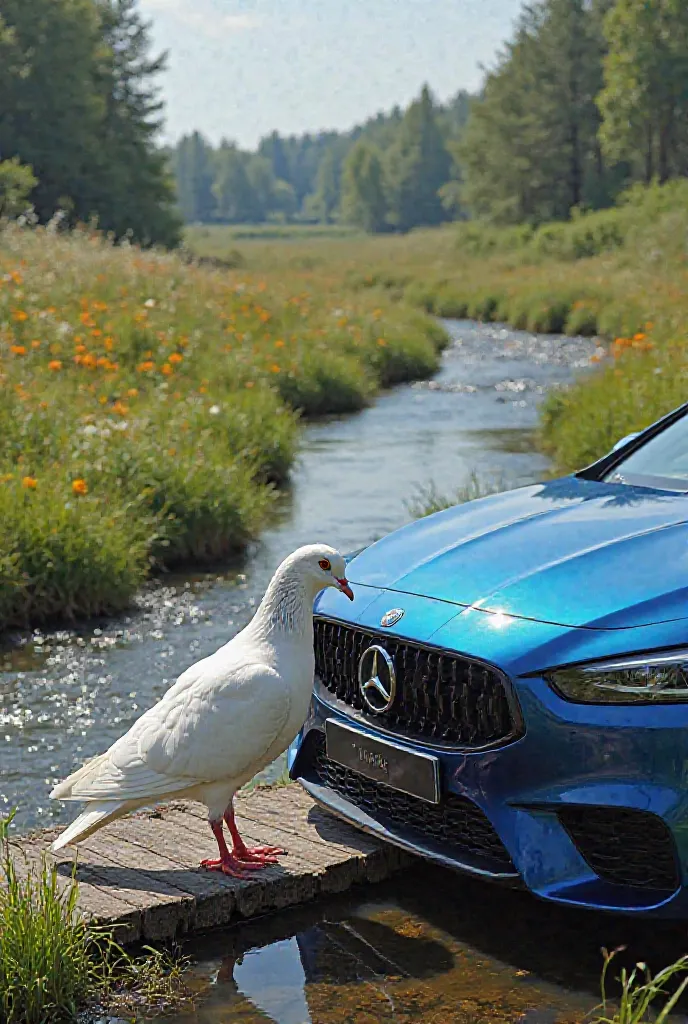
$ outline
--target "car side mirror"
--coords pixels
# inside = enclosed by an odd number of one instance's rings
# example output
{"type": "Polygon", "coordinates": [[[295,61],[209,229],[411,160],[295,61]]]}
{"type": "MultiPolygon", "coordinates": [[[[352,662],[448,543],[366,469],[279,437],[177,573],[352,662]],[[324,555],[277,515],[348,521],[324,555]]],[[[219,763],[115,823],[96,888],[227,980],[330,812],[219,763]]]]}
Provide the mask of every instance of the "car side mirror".
{"type": "Polygon", "coordinates": [[[615,444],[611,450],[611,454],[624,446],[639,435],[640,431],[639,431],[628,434],[624,437],[615,444]]]}

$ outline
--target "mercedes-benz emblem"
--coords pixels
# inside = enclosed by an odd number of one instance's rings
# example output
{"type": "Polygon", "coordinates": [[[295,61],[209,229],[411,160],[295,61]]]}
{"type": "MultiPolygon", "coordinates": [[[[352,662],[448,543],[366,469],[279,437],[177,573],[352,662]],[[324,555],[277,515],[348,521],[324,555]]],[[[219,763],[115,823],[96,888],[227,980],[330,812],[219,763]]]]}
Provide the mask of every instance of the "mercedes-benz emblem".
{"type": "Polygon", "coordinates": [[[380,624],[383,627],[391,627],[401,620],[404,614],[404,609],[398,608],[394,608],[385,613],[382,618],[380,624]]]}
{"type": "Polygon", "coordinates": [[[380,646],[373,645],[364,652],[359,662],[359,688],[368,710],[376,714],[382,714],[390,710],[393,705],[396,694],[396,677],[393,660],[385,649],[380,646]]]}

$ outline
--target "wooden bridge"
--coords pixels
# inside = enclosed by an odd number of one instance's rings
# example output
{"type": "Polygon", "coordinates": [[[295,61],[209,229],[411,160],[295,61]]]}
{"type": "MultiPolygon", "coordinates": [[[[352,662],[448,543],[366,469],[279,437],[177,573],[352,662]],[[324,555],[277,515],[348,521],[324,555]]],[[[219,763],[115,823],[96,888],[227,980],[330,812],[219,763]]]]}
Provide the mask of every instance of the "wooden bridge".
{"type": "Polygon", "coordinates": [[[76,860],[75,876],[79,884],[79,910],[95,922],[112,927],[119,943],[166,940],[300,904],[326,894],[339,893],[360,882],[381,880],[411,861],[408,855],[356,830],[318,808],[297,784],[240,794],[235,803],[238,828],[249,845],[279,845],[289,854],[245,882],[199,868],[200,859],[217,856],[216,844],[207,822],[206,809],[199,804],[175,802],[116,821],[79,845],[52,854],[48,848],[61,829],[44,830],[12,841],[9,848],[17,871],[21,876],[40,868],[43,856],[56,865],[60,886],[69,887],[76,860]]]}

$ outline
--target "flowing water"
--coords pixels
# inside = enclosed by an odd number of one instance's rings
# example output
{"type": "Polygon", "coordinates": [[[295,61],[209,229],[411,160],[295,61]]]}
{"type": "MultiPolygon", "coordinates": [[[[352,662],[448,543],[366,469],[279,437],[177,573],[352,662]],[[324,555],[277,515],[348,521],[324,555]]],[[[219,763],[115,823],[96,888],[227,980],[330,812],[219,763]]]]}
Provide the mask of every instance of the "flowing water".
{"type": "MultiPolygon", "coordinates": [[[[453,341],[434,380],[395,388],[362,413],[307,425],[290,495],[284,496],[277,520],[243,562],[220,576],[167,577],[146,589],[129,615],[88,628],[15,637],[0,651],[0,812],[18,805],[15,831],[71,819],[77,809],[49,801],[50,787],[89,757],[102,751],[163,693],[183,669],[225,642],[248,621],[277,562],[300,544],[322,539],[347,552],[387,533],[412,517],[407,504],[431,486],[448,495],[467,485],[473,473],[512,486],[541,478],[549,467],[532,443],[538,405],[547,390],[566,385],[589,365],[597,347],[594,341],[541,336],[463,321],[447,323],[453,341]]],[[[581,1007],[595,1003],[591,990],[600,969],[599,946],[627,933],[624,927],[604,929],[607,918],[584,917],[543,907],[529,897],[469,882],[452,874],[422,865],[383,887],[215,936],[195,948],[196,981],[204,993],[195,1012],[177,1017],[176,1024],[269,1021],[285,1024],[325,1021],[523,1021],[533,1024],[580,1019],[581,1007]]],[[[266,774],[280,774],[279,763],[266,774]]]]}
{"type": "Polygon", "coordinates": [[[381,536],[412,518],[407,506],[422,489],[434,486],[449,495],[468,482],[472,473],[512,486],[533,481],[546,472],[547,460],[532,447],[538,405],[547,389],[566,385],[589,364],[597,345],[591,340],[532,335],[495,326],[462,321],[447,323],[453,342],[445,354],[440,372],[432,381],[397,387],[361,413],[307,425],[290,495],[285,496],[277,521],[243,563],[221,576],[168,577],[144,590],[130,615],[83,629],[21,636],[0,651],[0,811],[18,806],[14,830],[66,821],[77,814],[75,806],[57,804],[47,798],[52,785],[88,758],[101,752],[168,688],[180,672],[224,643],[248,621],[276,564],[301,543],[324,540],[347,552],[381,536]]]}

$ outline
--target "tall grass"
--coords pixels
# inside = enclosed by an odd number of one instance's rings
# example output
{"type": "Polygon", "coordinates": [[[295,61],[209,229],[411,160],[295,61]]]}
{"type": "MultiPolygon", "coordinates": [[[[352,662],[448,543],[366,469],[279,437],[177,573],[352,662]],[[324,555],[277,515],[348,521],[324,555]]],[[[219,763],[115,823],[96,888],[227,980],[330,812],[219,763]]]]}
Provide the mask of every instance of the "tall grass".
{"type": "Polygon", "coordinates": [[[504,477],[487,477],[472,471],[467,482],[455,491],[448,493],[442,491],[434,484],[419,488],[413,497],[406,505],[407,510],[414,519],[419,519],[454,506],[466,503],[484,497],[503,492],[510,489],[504,477]]]}
{"type": "Polygon", "coordinates": [[[275,487],[286,480],[298,441],[298,417],[358,410],[380,387],[434,372],[445,336],[427,316],[377,296],[353,292],[336,276],[318,276],[302,269],[268,275],[257,269],[207,268],[179,256],[117,247],[86,231],[70,233],[5,225],[0,233],[0,626],[33,624],[49,618],[113,612],[125,606],[151,568],[223,559],[242,548],[261,528],[272,507],[275,487]]]}
{"type": "Polygon", "coordinates": [[[601,990],[602,998],[601,1015],[595,1018],[593,1024],[662,1024],[670,1019],[670,1015],[688,987],[688,956],[684,956],[653,976],[647,964],[639,963],[629,972],[625,967],[621,971],[619,980],[621,989],[620,999],[610,1002],[607,991],[609,971],[617,951],[610,953],[603,949],[604,963],[601,979],[601,990]],[[682,980],[670,990],[667,986],[682,975],[682,980]],[[661,998],[662,1004],[658,1010],[656,1005],[661,998]]]}
{"type": "Polygon", "coordinates": [[[20,875],[11,856],[7,836],[11,816],[0,820],[0,1024],[53,1024],[76,1020],[78,1012],[87,1004],[101,1003],[120,1010],[145,1005],[150,1009],[187,998],[182,979],[185,961],[148,947],[144,956],[135,958],[125,953],[106,930],[89,925],[77,911],[78,886],[74,879],[62,890],[56,868],[44,861],[38,872],[30,869],[20,875]]]}
{"type": "Polygon", "coordinates": [[[532,227],[498,228],[480,224],[464,224],[433,231],[414,232],[404,238],[373,239],[355,246],[345,240],[310,247],[317,254],[322,274],[332,264],[346,273],[350,286],[361,293],[416,306],[436,316],[508,323],[517,329],[559,334],[599,336],[602,350],[592,360],[601,364],[597,373],[585,375],[570,391],[553,393],[543,405],[541,439],[559,471],[575,470],[606,453],[621,436],[642,428],[685,400],[688,374],[688,184],[685,180],[658,187],[632,189],[616,209],[577,215],[570,222],[532,227]]]}

